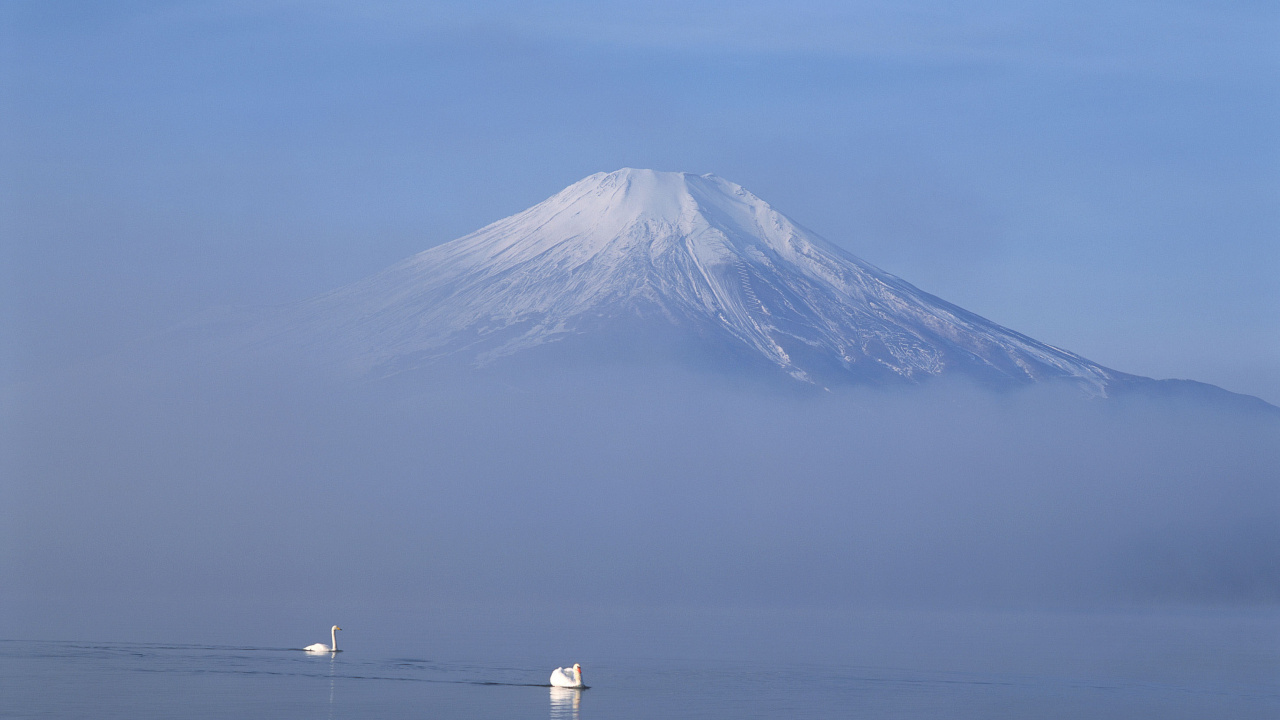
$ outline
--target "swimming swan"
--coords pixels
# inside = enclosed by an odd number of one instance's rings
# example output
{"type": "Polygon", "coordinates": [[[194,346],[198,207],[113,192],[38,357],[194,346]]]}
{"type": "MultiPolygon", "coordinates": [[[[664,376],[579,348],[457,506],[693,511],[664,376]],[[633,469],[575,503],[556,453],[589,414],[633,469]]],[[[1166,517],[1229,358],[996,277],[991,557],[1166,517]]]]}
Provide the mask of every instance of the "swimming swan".
{"type": "Polygon", "coordinates": [[[583,684],[582,677],[581,665],[575,663],[571,669],[567,668],[558,668],[551,673],[550,680],[551,685],[557,687],[581,689],[587,687],[583,684]]]}
{"type": "Polygon", "coordinates": [[[316,643],[303,648],[304,652],[319,653],[340,652],[336,644],[336,632],[343,629],[336,625],[331,628],[331,636],[332,646],[327,646],[321,643],[316,643]]]}

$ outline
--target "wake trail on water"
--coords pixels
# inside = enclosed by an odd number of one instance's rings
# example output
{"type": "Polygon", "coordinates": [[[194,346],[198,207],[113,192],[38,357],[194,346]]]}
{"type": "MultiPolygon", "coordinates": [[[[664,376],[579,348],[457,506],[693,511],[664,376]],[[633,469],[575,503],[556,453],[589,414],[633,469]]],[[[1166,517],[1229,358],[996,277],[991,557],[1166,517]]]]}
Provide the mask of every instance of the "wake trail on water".
{"type": "MultiPolygon", "coordinates": [[[[550,683],[529,683],[483,680],[469,680],[392,676],[373,674],[334,674],[327,672],[297,672],[262,669],[198,668],[173,667],[169,668],[132,668],[132,672],[160,674],[184,674],[203,675],[210,674],[229,675],[299,677],[328,679],[333,678],[442,684],[455,684],[485,686],[551,688],[550,683]]],[[[170,652],[255,653],[280,653],[291,654],[303,652],[300,648],[167,643],[161,644],[120,642],[116,643],[52,642],[51,645],[69,650],[121,653],[136,658],[147,658],[151,653],[170,652]]],[[[428,669],[419,665],[401,662],[400,665],[423,670],[428,669]]],[[[303,662],[311,658],[297,658],[303,662]]],[[[226,659],[235,659],[234,655],[226,659]]]]}

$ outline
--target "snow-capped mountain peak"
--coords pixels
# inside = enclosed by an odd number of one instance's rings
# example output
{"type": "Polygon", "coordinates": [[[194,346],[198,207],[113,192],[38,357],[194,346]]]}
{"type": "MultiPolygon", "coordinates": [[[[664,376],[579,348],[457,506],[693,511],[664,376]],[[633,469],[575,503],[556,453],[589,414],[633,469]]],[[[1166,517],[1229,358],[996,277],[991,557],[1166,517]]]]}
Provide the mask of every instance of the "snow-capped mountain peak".
{"type": "Polygon", "coordinates": [[[1009,330],[934,297],[844,251],[802,227],[741,186],[715,176],[628,169],[589,176],[535,206],[451,242],[431,248],[365,280],[303,304],[305,325],[324,334],[366,370],[413,367],[459,354],[480,366],[546,343],[606,336],[611,328],[637,322],[735,350],[741,357],[768,364],[803,382],[912,380],[954,372],[999,382],[1028,382],[1048,378],[1066,378],[1097,394],[1105,394],[1108,381],[1122,375],[1009,330]]]}

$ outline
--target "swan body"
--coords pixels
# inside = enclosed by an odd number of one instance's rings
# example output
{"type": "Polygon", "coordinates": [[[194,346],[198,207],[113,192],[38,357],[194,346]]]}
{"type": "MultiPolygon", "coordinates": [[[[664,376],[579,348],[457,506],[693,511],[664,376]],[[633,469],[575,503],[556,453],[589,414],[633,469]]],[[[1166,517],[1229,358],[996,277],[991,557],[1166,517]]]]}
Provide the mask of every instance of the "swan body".
{"type": "Polygon", "coordinates": [[[331,628],[331,646],[320,643],[316,643],[303,648],[304,651],[312,653],[322,653],[339,652],[336,642],[336,632],[343,629],[336,625],[331,628]]]}
{"type": "Polygon", "coordinates": [[[575,663],[571,668],[558,668],[552,672],[550,679],[551,686],[556,687],[581,689],[587,687],[583,684],[582,677],[581,666],[575,663]]]}

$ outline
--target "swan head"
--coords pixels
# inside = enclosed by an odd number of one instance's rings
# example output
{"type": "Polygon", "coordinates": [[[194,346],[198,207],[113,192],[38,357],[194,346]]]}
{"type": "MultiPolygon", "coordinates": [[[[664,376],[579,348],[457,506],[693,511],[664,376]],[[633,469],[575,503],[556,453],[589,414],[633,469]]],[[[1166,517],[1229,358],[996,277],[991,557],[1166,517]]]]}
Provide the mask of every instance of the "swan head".
{"type": "Polygon", "coordinates": [[[332,631],[338,631],[342,630],[342,628],[336,625],[331,628],[332,631]]]}
{"type": "Polygon", "coordinates": [[[574,671],[580,674],[582,670],[581,666],[579,664],[575,663],[573,666],[574,671]]]}

